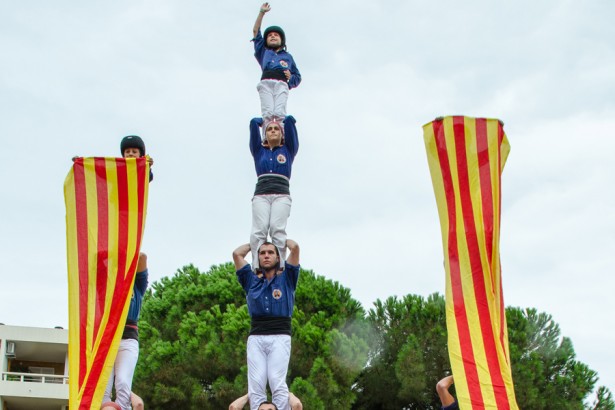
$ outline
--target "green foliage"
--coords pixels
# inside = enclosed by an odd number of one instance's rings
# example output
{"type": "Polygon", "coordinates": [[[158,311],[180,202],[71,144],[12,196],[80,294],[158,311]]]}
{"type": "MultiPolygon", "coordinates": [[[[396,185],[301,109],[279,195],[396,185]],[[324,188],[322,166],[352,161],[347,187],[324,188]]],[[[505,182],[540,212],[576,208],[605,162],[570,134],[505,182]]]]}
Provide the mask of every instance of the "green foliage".
{"type": "MultiPolygon", "coordinates": [[[[584,400],[592,392],[598,375],[586,365],[576,360],[572,343],[569,338],[562,337],[559,327],[547,313],[539,313],[534,309],[506,308],[511,358],[516,397],[520,408],[537,409],[585,409],[584,400]]],[[[608,399],[605,391],[603,395],[604,404],[608,399]]]]}
{"type": "MultiPolygon", "coordinates": [[[[426,298],[414,295],[377,301],[367,314],[345,287],[302,269],[297,289],[293,325],[292,352],[288,376],[289,387],[309,410],[380,409],[440,409],[440,404],[435,389],[436,382],[450,372],[448,353],[444,298],[436,293],[426,298]]],[[[140,356],[133,389],[144,398],[148,408],[223,409],[247,391],[246,343],[250,325],[244,293],[236,279],[233,264],[213,266],[206,274],[189,265],[154,284],[144,299],[140,323],[140,356]]],[[[572,341],[563,336],[550,315],[532,309],[506,308],[513,377],[519,408],[536,410],[553,409],[615,410],[613,396],[606,387],[597,388],[592,405],[586,404],[597,380],[597,373],[576,359],[572,341]]]]}
{"type": "Polygon", "coordinates": [[[436,383],[442,378],[446,371],[450,371],[446,341],[445,305],[444,298],[436,293],[426,299],[416,295],[407,295],[400,300],[392,296],[384,302],[377,300],[374,308],[370,310],[368,316],[377,336],[377,340],[371,352],[369,366],[365,368],[358,381],[356,388],[360,393],[359,399],[353,408],[360,409],[424,409],[439,408],[435,388],[436,383]]]}
{"type": "Polygon", "coordinates": [[[598,388],[596,394],[596,398],[591,407],[589,408],[592,410],[615,410],[615,402],[613,398],[612,394],[604,385],[598,388]]]}
{"type": "MultiPolygon", "coordinates": [[[[213,266],[208,273],[202,273],[193,266],[184,267],[171,278],[166,277],[155,283],[144,299],[140,322],[140,358],[135,377],[134,388],[151,408],[224,409],[236,398],[247,392],[246,345],[250,324],[244,293],[236,278],[233,264],[213,266]]],[[[351,386],[366,362],[369,347],[366,341],[369,332],[364,310],[359,303],[351,298],[350,291],[337,283],[315,275],[310,271],[301,271],[297,290],[293,324],[292,354],[289,371],[289,386],[301,399],[306,409],[323,409],[331,403],[338,409],[350,408],[356,398],[351,386]]]]}
{"type": "MultiPolygon", "coordinates": [[[[447,349],[447,336],[445,320],[445,302],[442,296],[435,294],[427,298],[410,295],[401,299],[389,298],[384,302],[378,300],[369,312],[369,320],[377,331],[378,338],[370,353],[370,363],[362,373],[355,387],[360,394],[353,409],[440,409],[440,403],[435,391],[435,384],[450,371],[447,349]]],[[[596,381],[596,373],[586,365],[576,360],[574,350],[570,339],[561,337],[560,329],[551,316],[532,309],[507,308],[507,316],[511,357],[514,385],[519,408],[536,410],[547,409],[585,409],[584,401],[591,393],[596,381]]],[[[592,409],[613,409],[613,399],[607,388],[599,388],[592,409]]]]}

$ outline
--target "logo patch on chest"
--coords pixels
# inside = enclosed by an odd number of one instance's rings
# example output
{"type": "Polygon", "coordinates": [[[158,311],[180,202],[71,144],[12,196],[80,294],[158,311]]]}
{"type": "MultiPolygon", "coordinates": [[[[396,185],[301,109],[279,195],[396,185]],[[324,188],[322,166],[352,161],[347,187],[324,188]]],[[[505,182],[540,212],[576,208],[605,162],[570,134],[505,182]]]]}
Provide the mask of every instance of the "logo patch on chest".
{"type": "Polygon", "coordinates": [[[285,164],[287,160],[285,156],[283,154],[279,154],[277,157],[277,162],[281,164],[285,164]]]}
{"type": "Polygon", "coordinates": [[[280,64],[281,66],[285,68],[288,68],[288,63],[286,61],[282,60],[281,59],[280,64]]]}
{"type": "Polygon", "coordinates": [[[272,293],[273,298],[277,300],[279,300],[282,296],[282,291],[279,289],[274,289],[272,293]]]}

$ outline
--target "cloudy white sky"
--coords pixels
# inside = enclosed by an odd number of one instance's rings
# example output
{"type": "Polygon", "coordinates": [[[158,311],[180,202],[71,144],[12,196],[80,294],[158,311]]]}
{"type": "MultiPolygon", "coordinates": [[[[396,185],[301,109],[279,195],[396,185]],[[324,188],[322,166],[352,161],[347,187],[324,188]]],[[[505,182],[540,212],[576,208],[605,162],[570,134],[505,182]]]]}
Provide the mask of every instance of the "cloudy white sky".
{"type": "MultiPolygon", "coordinates": [[[[313,1],[275,1],[263,25],[279,24],[286,30],[288,46],[301,71],[304,82],[290,93],[288,111],[296,117],[301,145],[290,188],[294,202],[287,232],[302,246],[302,266],[344,284],[367,309],[378,298],[411,293],[425,295],[445,290],[439,222],[420,126],[438,116],[453,114],[502,118],[512,147],[503,177],[501,256],[506,304],[549,312],[574,344],[579,359],[600,373],[600,383],[615,391],[615,275],[615,195],[613,191],[615,138],[615,4],[611,1],[517,1],[499,5],[489,1],[313,1]]],[[[256,179],[248,146],[248,122],[260,113],[256,87],[260,70],[252,55],[251,30],[260,1],[108,1],[0,2],[0,323],[30,326],[68,326],[63,182],[74,156],[116,156],[123,135],[141,134],[155,162],[143,250],[149,255],[151,279],[156,280],[191,262],[205,271],[212,265],[229,261],[233,248],[248,241],[251,216],[250,201],[256,179]]]]}

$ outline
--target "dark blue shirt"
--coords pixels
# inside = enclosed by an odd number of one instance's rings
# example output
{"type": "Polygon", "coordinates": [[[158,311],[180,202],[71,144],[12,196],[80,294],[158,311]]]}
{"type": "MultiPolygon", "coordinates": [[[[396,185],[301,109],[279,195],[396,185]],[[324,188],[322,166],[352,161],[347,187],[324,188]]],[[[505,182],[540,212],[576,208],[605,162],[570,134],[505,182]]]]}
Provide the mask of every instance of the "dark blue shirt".
{"type": "Polygon", "coordinates": [[[144,272],[137,272],[133,288],[133,292],[128,313],[127,320],[137,322],[139,317],[142,304],[142,300],[148,285],[148,271],[147,268],[144,272]]]}
{"type": "Polygon", "coordinates": [[[284,123],[284,144],[278,147],[271,149],[263,146],[260,127],[263,122],[262,118],[253,118],[250,123],[250,149],[254,159],[257,176],[266,175],[282,176],[290,180],[293,160],[298,151],[299,146],[297,129],[295,125],[296,121],[293,116],[286,116],[284,123]]]}
{"type": "Polygon", "coordinates": [[[288,84],[290,89],[295,88],[301,83],[301,76],[292,56],[284,50],[277,51],[266,47],[266,42],[262,35],[260,29],[253,40],[255,53],[254,54],[263,71],[272,70],[280,71],[289,70],[291,74],[288,84]]]}
{"type": "Polygon", "coordinates": [[[297,284],[300,270],[299,266],[292,265],[286,262],[284,271],[280,274],[274,276],[269,282],[265,277],[260,278],[254,273],[249,263],[236,272],[238,280],[246,293],[246,297],[249,313],[251,317],[262,317],[266,316],[275,317],[292,317],[295,298],[295,291],[297,284]]]}
{"type": "Polygon", "coordinates": [[[444,410],[459,410],[458,403],[456,400],[455,402],[445,407],[446,406],[442,406],[441,409],[444,410]]]}

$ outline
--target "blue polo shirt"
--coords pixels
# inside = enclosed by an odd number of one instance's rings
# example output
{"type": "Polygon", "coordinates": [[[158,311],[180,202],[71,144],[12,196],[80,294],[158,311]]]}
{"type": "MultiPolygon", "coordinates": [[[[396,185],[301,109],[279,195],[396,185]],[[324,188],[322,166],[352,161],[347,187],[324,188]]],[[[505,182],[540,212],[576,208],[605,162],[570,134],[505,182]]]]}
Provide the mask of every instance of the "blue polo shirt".
{"type": "Polygon", "coordinates": [[[252,41],[254,42],[254,55],[263,71],[280,71],[289,70],[291,74],[288,84],[290,89],[295,88],[301,83],[301,76],[292,56],[292,55],[284,50],[277,51],[266,47],[265,41],[260,30],[252,41]]]}
{"type": "Polygon", "coordinates": [[[249,313],[252,318],[265,317],[292,317],[295,299],[295,292],[298,280],[300,270],[300,266],[292,265],[286,262],[284,271],[280,274],[276,275],[269,282],[265,277],[259,278],[253,271],[249,263],[236,272],[238,280],[245,292],[249,313]]]}
{"type": "Polygon", "coordinates": [[[295,125],[296,121],[293,116],[286,116],[284,122],[284,144],[273,149],[263,146],[262,141],[260,128],[263,122],[262,118],[253,118],[250,122],[250,149],[254,159],[256,173],[259,177],[263,175],[280,176],[290,180],[293,161],[299,149],[298,133],[295,125]]]}

